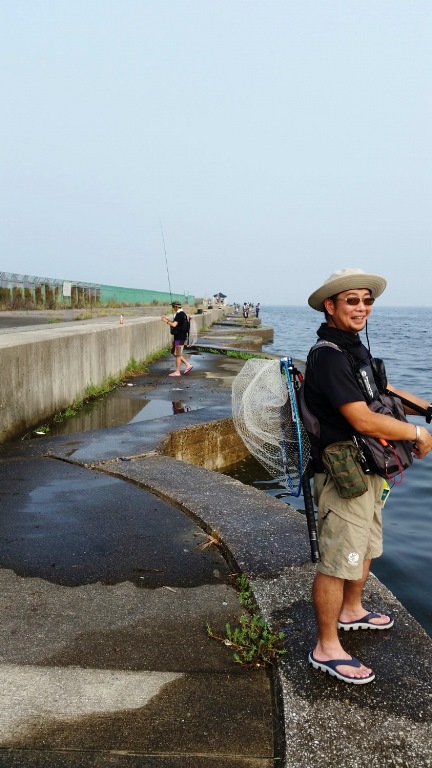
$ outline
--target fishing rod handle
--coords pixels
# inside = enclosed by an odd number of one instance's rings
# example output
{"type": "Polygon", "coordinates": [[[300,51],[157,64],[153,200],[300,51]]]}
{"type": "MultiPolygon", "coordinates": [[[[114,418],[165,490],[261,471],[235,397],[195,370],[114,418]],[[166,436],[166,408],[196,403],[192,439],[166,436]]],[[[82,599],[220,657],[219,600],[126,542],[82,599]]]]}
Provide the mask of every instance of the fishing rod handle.
{"type": "Polygon", "coordinates": [[[420,415],[424,416],[427,424],[430,424],[432,419],[432,402],[426,409],[418,405],[406,398],[386,388],[385,393],[392,396],[396,397],[405,405],[415,411],[420,415]]]}
{"type": "Polygon", "coordinates": [[[307,469],[302,478],[302,486],[308,530],[311,550],[311,559],[314,564],[320,561],[320,556],[318,538],[315,518],[315,514],[313,501],[309,477],[306,475],[307,469]]]}

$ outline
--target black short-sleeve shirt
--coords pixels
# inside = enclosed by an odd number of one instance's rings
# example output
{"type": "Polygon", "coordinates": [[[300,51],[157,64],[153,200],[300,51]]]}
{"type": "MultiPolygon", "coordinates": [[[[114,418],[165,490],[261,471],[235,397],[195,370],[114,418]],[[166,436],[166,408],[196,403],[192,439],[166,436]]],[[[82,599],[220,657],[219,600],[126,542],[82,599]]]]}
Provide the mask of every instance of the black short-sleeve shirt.
{"type": "MultiPolygon", "coordinates": [[[[340,406],[350,402],[366,401],[357,381],[354,366],[362,361],[370,361],[370,356],[366,347],[360,343],[350,348],[348,354],[328,346],[324,346],[313,351],[308,360],[305,379],[305,397],[307,405],[312,413],[316,416],[320,424],[321,435],[320,440],[320,452],[329,444],[342,440],[350,440],[353,433],[352,427],[339,411],[340,406]]],[[[340,346],[337,336],[333,341],[340,346]]]]}
{"type": "Polygon", "coordinates": [[[179,324],[173,329],[173,336],[175,341],[185,341],[187,337],[188,333],[184,326],[185,323],[187,323],[187,317],[186,313],[182,310],[178,310],[174,317],[174,321],[179,324]]]}

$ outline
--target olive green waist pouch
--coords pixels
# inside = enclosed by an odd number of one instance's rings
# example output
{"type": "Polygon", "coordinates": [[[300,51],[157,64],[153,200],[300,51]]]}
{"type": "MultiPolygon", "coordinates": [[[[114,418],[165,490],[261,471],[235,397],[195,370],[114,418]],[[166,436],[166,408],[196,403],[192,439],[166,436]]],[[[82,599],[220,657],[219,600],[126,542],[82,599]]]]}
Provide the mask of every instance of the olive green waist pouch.
{"type": "Polygon", "coordinates": [[[357,497],[363,495],[368,489],[365,476],[360,463],[360,452],[356,445],[351,441],[340,441],[329,445],[323,451],[322,458],[323,464],[333,480],[340,497],[348,499],[357,497]]]}

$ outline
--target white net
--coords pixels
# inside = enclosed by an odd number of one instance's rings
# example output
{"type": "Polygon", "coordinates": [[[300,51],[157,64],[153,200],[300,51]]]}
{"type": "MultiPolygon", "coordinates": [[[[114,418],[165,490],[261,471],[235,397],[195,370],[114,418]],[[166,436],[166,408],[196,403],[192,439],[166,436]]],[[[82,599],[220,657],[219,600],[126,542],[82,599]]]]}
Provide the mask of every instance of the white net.
{"type": "Polygon", "coordinates": [[[190,321],[190,326],[187,346],[190,347],[196,344],[198,337],[198,329],[196,320],[193,315],[189,317],[190,321]]]}
{"type": "Polygon", "coordinates": [[[291,402],[290,392],[286,375],[282,374],[279,360],[249,359],[234,380],[232,388],[232,402],[233,420],[236,430],[250,452],[267,470],[270,474],[291,489],[301,481],[301,474],[305,470],[310,457],[310,446],[307,434],[297,415],[297,411],[291,402]]]}

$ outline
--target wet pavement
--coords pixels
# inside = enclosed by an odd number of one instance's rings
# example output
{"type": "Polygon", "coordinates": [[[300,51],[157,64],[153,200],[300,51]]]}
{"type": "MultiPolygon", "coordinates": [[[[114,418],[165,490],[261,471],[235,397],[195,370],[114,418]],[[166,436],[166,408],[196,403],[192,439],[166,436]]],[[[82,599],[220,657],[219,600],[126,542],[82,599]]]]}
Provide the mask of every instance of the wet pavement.
{"type": "Polygon", "coordinates": [[[94,766],[193,766],[224,765],[234,768],[272,765],[274,739],[271,682],[265,670],[246,670],[234,664],[228,648],[206,636],[206,623],[222,635],[226,621],[236,623],[241,610],[226,561],[216,547],[198,548],[207,539],[203,531],[172,505],[131,483],[47,457],[34,459],[19,461],[1,459],[0,470],[3,498],[0,601],[2,620],[0,631],[2,674],[0,685],[0,766],[94,766]]]}
{"type": "Polygon", "coordinates": [[[80,433],[155,420],[165,417],[176,416],[205,408],[219,408],[226,416],[230,415],[230,397],[227,393],[233,379],[242,364],[241,360],[214,355],[204,350],[187,351],[187,357],[193,366],[193,375],[189,374],[178,379],[172,379],[167,376],[168,372],[173,369],[172,356],[167,356],[153,364],[149,373],[132,377],[126,380],[117,388],[110,393],[85,407],[75,415],[57,422],[53,421],[35,426],[33,430],[27,433],[25,437],[37,439],[41,436],[37,434],[41,427],[50,436],[80,433]]]}
{"type": "Polygon", "coordinates": [[[27,458],[24,468],[21,462],[3,462],[1,475],[2,515],[0,521],[0,563],[22,577],[44,579],[55,584],[72,587],[91,583],[114,584],[127,581],[140,588],[156,588],[164,586],[192,588],[205,584],[220,583],[223,572],[226,581],[227,568],[217,549],[200,550],[196,547],[206,536],[193,526],[185,515],[154,495],[135,486],[125,487],[124,481],[55,459],[27,458]]]}

